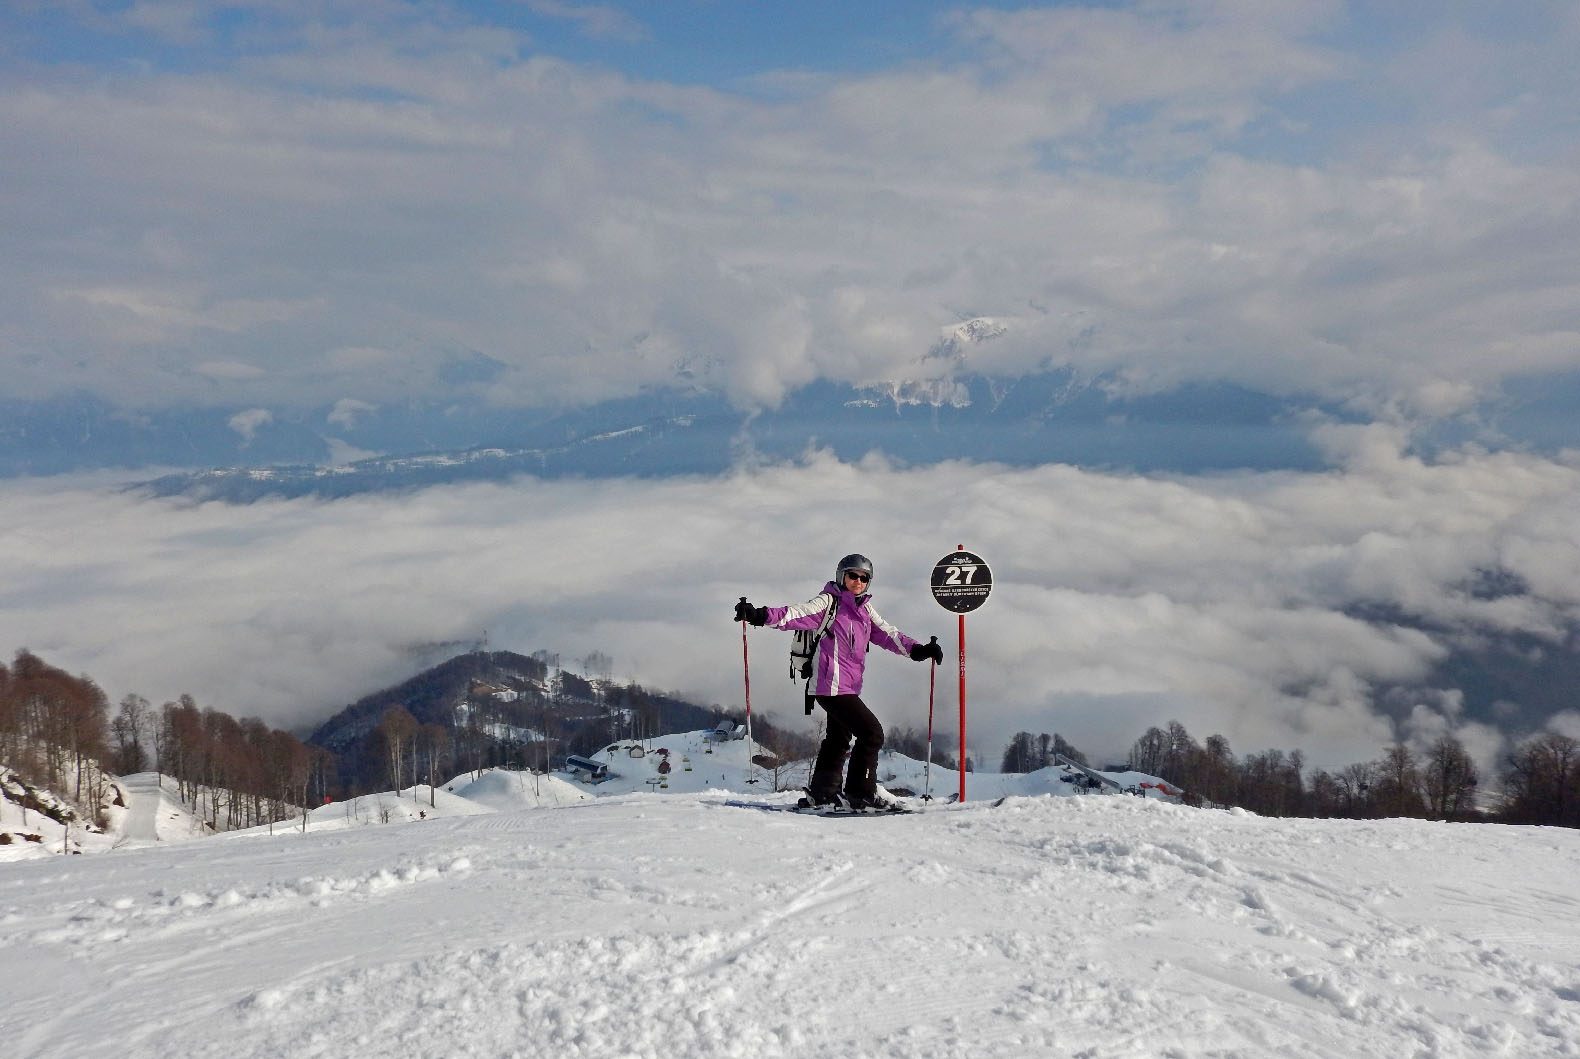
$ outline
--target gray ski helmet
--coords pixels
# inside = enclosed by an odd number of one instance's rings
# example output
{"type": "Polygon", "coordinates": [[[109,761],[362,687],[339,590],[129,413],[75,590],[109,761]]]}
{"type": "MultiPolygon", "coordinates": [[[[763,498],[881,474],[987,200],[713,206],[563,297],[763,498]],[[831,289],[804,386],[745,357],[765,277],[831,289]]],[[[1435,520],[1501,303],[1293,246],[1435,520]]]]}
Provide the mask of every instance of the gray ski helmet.
{"type": "Polygon", "coordinates": [[[837,566],[835,580],[836,585],[843,587],[844,575],[847,570],[855,570],[866,574],[870,585],[873,574],[873,565],[870,559],[858,553],[853,553],[842,558],[837,566]]]}

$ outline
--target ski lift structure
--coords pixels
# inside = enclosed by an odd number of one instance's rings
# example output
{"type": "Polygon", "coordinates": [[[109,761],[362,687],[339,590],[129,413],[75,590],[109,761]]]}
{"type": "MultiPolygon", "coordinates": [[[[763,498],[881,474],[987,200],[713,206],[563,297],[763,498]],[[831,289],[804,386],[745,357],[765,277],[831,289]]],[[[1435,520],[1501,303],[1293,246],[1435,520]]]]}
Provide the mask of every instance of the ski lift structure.
{"type": "Polygon", "coordinates": [[[580,755],[569,755],[566,759],[566,771],[586,783],[595,784],[603,782],[609,778],[609,767],[606,763],[580,755]]]}

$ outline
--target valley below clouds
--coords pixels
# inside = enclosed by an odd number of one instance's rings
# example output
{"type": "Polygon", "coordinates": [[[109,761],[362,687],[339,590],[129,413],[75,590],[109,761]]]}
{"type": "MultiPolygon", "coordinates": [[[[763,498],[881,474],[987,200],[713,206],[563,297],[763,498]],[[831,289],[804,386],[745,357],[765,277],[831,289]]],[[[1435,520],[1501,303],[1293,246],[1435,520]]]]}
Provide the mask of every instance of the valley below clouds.
{"type": "MultiPolygon", "coordinates": [[[[818,592],[840,555],[859,550],[875,558],[874,602],[902,631],[946,645],[935,701],[940,732],[954,726],[956,618],[931,600],[928,575],[938,558],[962,544],[993,564],[993,596],[966,620],[970,748],[991,764],[1014,731],[1058,732],[1096,757],[1121,756],[1147,727],[1178,719],[1197,737],[1221,732],[1237,752],[1300,748],[1313,768],[1373,759],[1387,743],[1457,735],[1483,768],[1497,768],[1511,740],[1544,727],[1580,736],[1580,713],[1549,701],[1506,701],[1454,678],[1464,659],[1495,653],[1528,665],[1569,653],[1580,602],[1580,459],[1467,449],[1422,462],[1390,427],[1333,427],[1317,431],[1332,469],[1183,476],[1113,473],[1054,464],[1023,469],[961,461],[916,468],[813,451],[797,462],[741,467],[725,475],[637,479],[518,479],[334,499],[269,499],[242,505],[156,497],[105,474],[0,481],[8,575],[0,601],[0,643],[94,678],[113,701],[134,692],[158,703],[189,692],[202,704],[303,731],[362,694],[393,684],[485,635],[495,648],[613,657],[614,676],[732,708],[742,705],[742,638],[730,615],[740,595],[760,605],[803,601],[818,592]]],[[[874,660],[865,696],[888,726],[926,728],[928,671],[887,654],[874,660]]],[[[801,724],[799,689],[787,676],[787,637],[759,629],[749,636],[754,710],[801,724]]]]}

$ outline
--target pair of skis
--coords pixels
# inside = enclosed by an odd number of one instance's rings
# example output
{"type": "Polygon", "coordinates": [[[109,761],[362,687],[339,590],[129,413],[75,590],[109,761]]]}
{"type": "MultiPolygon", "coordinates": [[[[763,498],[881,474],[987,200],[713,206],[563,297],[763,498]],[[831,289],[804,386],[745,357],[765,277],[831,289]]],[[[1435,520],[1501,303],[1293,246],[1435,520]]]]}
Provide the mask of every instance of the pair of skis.
{"type": "Polygon", "coordinates": [[[725,806],[750,809],[767,812],[783,812],[806,816],[849,818],[886,817],[914,814],[916,809],[902,806],[890,809],[860,809],[833,805],[804,807],[794,804],[788,804],[748,801],[731,800],[725,802],[725,806]]]}
{"type": "MultiPolygon", "coordinates": [[[[856,809],[839,806],[819,806],[805,807],[791,803],[774,803],[754,801],[729,800],[722,803],[727,806],[769,812],[782,812],[800,815],[843,818],[850,817],[888,817],[917,814],[925,810],[920,806],[904,805],[891,809],[856,809]]],[[[991,808],[996,808],[1004,804],[1008,796],[1004,795],[989,803],[991,808]]],[[[949,805],[957,802],[953,794],[948,800],[949,805]]]]}

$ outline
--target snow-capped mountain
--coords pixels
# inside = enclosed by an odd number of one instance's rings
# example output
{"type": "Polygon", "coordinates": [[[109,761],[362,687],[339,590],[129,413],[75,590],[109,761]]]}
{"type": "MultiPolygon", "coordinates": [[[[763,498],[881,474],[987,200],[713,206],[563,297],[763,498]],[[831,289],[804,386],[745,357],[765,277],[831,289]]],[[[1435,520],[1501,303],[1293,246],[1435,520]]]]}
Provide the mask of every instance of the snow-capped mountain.
{"type": "MultiPolygon", "coordinates": [[[[1013,378],[946,374],[852,386],[819,381],[794,392],[778,408],[745,413],[708,391],[655,394],[584,409],[546,413],[406,408],[363,417],[349,433],[315,416],[275,428],[275,434],[298,432],[290,446],[207,447],[215,465],[159,476],[144,487],[155,493],[246,503],[266,496],[341,496],[462,481],[501,480],[517,475],[649,476],[720,473],[744,458],[794,461],[811,448],[824,448],[847,460],[878,451],[912,464],[968,458],[1023,466],[1054,462],[1174,471],[1226,468],[1315,467],[1322,462],[1293,416],[1300,403],[1228,387],[1190,387],[1169,394],[1123,395],[1059,372],[1013,378]],[[379,453],[331,463],[328,437],[339,451],[379,453]]],[[[51,466],[42,456],[29,462],[12,444],[12,473],[51,466]]],[[[191,468],[194,456],[159,450],[163,457],[191,468]]],[[[57,449],[60,461],[76,459],[57,449]]]]}
{"type": "MultiPolygon", "coordinates": [[[[156,492],[191,492],[242,501],[261,495],[336,495],[516,474],[609,476],[717,473],[746,455],[793,460],[815,445],[852,460],[876,450],[912,464],[965,458],[1025,466],[1052,462],[1181,473],[1234,469],[1314,469],[1325,463],[1306,435],[1313,416],[1331,422],[1360,422],[1360,413],[1337,398],[1261,391],[1228,383],[1195,383],[1141,392],[1116,374],[1081,374],[1069,368],[996,373],[988,353],[1013,337],[1012,322],[978,316],[946,328],[910,374],[851,383],[819,379],[792,391],[772,408],[738,408],[706,376],[681,373],[675,386],[578,406],[508,407],[465,395],[378,405],[348,398],[317,408],[217,406],[127,410],[102,397],[75,394],[35,400],[0,399],[0,476],[47,475],[80,470],[161,467],[178,472],[154,485],[156,492]]],[[[1415,440],[1425,451],[1482,439],[1487,428],[1507,442],[1554,452],[1580,444],[1575,422],[1552,393],[1512,383],[1480,427],[1454,419],[1423,426],[1415,440]],[[1507,412],[1517,406],[1529,415],[1514,420],[1507,412]]]]}

